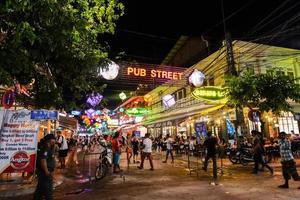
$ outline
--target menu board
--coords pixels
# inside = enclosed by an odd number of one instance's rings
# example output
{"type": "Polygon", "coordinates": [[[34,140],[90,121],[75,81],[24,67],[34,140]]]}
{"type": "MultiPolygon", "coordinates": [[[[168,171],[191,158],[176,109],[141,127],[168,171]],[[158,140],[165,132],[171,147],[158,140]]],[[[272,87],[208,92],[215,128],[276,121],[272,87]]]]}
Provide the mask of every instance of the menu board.
{"type": "Polygon", "coordinates": [[[28,172],[33,172],[35,167],[36,156],[37,148],[37,138],[39,127],[39,122],[31,120],[31,111],[27,110],[9,110],[0,112],[0,119],[2,118],[0,125],[0,173],[28,172]]]}

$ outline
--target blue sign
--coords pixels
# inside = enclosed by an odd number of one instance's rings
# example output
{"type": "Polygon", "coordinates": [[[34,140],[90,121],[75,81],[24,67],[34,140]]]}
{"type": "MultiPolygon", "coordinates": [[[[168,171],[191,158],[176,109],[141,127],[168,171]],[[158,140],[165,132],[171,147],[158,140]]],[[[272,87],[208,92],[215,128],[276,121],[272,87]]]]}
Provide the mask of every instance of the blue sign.
{"type": "Polygon", "coordinates": [[[35,111],[31,111],[31,119],[36,120],[49,120],[47,119],[53,120],[57,120],[58,118],[58,112],[56,111],[40,110],[33,110],[35,111]]]}
{"type": "Polygon", "coordinates": [[[141,132],[139,131],[133,131],[133,135],[136,137],[140,137],[141,136],[141,132]]]}
{"type": "Polygon", "coordinates": [[[81,111],[79,111],[73,110],[75,111],[71,111],[71,114],[75,116],[79,116],[81,113],[81,111]]]}

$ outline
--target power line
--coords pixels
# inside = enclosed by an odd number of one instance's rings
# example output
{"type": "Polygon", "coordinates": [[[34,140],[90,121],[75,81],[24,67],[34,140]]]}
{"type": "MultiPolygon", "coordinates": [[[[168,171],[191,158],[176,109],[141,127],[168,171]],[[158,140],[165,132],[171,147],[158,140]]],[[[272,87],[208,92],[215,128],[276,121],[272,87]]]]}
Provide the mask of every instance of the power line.
{"type": "Polygon", "coordinates": [[[207,34],[208,33],[215,28],[225,22],[230,19],[237,14],[246,8],[254,2],[256,0],[251,0],[253,1],[249,1],[248,3],[241,7],[237,10],[232,13],[228,16],[226,17],[216,24],[203,33],[203,35],[207,34]]]}
{"type": "Polygon", "coordinates": [[[171,41],[173,42],[178,40],[174,38],[170,38],[156,35],[152,34],[144,33],[136,31],[134,31],[126,29],[118,29],[120,28],[116,29],[122,32],[128,33],[141,36],[149,38],[163,40],[171,41]]]}
{"type": "Polygon", "coordinates": [[[256,25],[251,29],[255,29],[254,30],[249,32],[250,33],[246,35],[250,35],[256,32],[258,31],[256,30],[258,30],[262,27],[258,27],[265,22],[267,20],[274,14],[288,3],[290,0],[286,0],[288,1],[285,1],[281,4],[274,10],[268,15],[263,19],[256,25]]]}

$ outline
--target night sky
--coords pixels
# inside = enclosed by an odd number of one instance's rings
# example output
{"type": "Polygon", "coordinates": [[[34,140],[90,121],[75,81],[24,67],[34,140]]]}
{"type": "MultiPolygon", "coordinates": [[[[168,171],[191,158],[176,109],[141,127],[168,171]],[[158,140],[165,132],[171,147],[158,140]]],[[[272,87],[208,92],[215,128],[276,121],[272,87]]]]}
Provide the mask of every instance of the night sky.
{"type": "MultiPolygon", "coordinates": [[[[125,52],[124,60],[134,61],[144,63],[160,64],[174,45],[181,35],[194,36],[202,36],[210,40],[211,44],[215,49],[219,48],[224,38],[224,26],[222,14],[222,0],[187,0],[183,1],[171,0],[126,0],[122,1],[125,6],[125,13],[117,23],[116,33],[106,39],[110,46],[110,57],[112,58],[121,52],[125,52]]],[[[300,0],[223,0],[225,24],[225,29],[231,33],[234,39],[249,41],[255,40],[259,43],[281,46],[300,49],[300,0]]],[[[108,87],[106,94],[112,94],[108,87]]]]}
{"type": "MultiPolygon", "coordinates": [[[[112,55],[122,51],[135,60],[150,63],[160,63],[173,46],[176,41],[181,35],[196,36],[204,35],[206,37],[211,38],[216,45],[220,45],[224,37],[224,30],[222,14],[222,0],[187,0],[183,1],[157,0],[145,1],[147,0],[128,0],[123,2],[125,6],[125,15],[118,21],[116,32],[109,42],[111,46],[112,55]]],[[[224,8],[224,15],[225,19],[229,17],[225,22],[226,30],[231,32],[234,39],[253,40],[263,36],[278,33],[275,31],[267,33],[277,27],[279,32],[286,29],[299,26],[300,13],[300,1],[296,0],[223,0],[224,8]],[[286,22],[296,15],[296,19],[286,24],[286,22]],[[271,15],[262,24],[258,24],[269,15],[271,15]]],[[[300,48],[299,39],[299,27],[298,29],[278,36],[269,42],[267,39],[262,39],[261,42],[275,44],[282,46],[289,46],[295,48],[300,48]]]]}

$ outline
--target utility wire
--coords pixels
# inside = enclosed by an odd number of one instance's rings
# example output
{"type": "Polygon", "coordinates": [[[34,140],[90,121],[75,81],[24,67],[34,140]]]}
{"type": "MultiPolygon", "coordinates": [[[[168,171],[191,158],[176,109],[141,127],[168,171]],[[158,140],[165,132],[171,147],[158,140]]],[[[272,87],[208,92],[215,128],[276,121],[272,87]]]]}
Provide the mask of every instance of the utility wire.
{"type": "Polygon", "coordinates": [[[205,35],[211,31],[218,26],[230,19],[237,14],[246,8],[254,2],[254,0],[250,1],[248,3],[241,7],[237,10],[232,13],[224,19],[223,19],[219,22],[204,32],[203,35],[205,35]]]}
{"type": "Polygon", "coordinates": [[[254,31],[250,31],[249,34],[246,35],[251,35],[256,32],[258,31],[256,30],[260,30],[261,27],[258,27],[262,24],[278,11],[287,4],[290,0],[286,0],[288,1],[285,1],[281,4],[274,10],[268,15],[263,19],[256,25],[251,29],[254,29],[254,31]]]}

